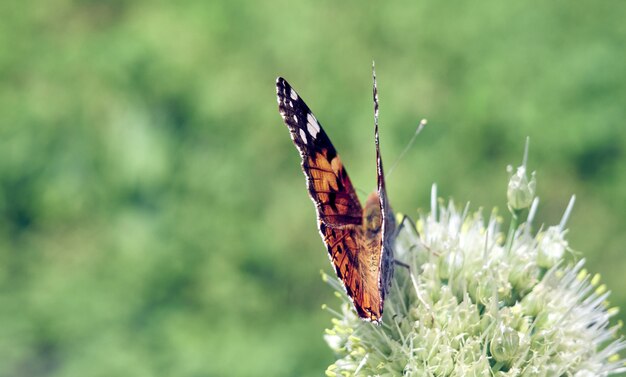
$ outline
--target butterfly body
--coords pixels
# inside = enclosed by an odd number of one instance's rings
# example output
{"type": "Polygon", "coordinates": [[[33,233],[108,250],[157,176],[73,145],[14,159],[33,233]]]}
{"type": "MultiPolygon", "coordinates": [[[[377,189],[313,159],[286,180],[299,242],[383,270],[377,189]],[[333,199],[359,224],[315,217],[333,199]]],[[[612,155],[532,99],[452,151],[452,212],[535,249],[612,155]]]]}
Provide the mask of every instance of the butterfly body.
{"type": "MultiPolygon", "coordinates": [[[[277,78],[277,93],[280,113],[291,134],[292,139],[300,154],[310,196],[316,207],[318,218],[318,227],[333,266],[338,277],[342,282],[360,318],[378,323],[382,317],[384,301],[393,273],[393,257],[392,244],[395,233],[395,225],[392,212],[386,194],[384,177],[378,144],[378,131],[376,122],[375,138],[376,144],[378,187],[376,191],[369,195],[363,209],[340,158],[327,135],[306,104],[284,79],[277,78]]],[[[376,113],[378,108],[376,88],[374,87],[376,113]]]]}

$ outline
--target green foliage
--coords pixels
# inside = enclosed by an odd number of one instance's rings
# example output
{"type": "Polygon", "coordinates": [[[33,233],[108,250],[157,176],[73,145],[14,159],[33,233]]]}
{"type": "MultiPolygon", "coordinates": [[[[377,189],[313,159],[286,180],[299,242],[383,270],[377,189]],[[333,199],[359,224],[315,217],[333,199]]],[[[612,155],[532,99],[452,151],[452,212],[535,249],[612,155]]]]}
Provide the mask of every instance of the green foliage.
{"type": "Polygon", "coordinates": [[[579,197],[570,221],[570,245],[584,254],[591,270],[600,271],[617,304],[626,307],[624,284],[626,231],[625,107],[626,99],[624,2],[562,1],[537,3],[406,1],[367,4],[357,1],[189,1],[179,2],[56,0],[0,3],[0,321],[0,375],[5,376],[294,376],[319,376],[332,359],[319,333],[329,319],[319,306],[331,300],[331,290],[320,282],[319,270],[330,268],[315,228],[314,210],[307,198],[297,156],[275,106],[275,76],[285,75],[312,107],[337,146],[356,186],[368,192],[375,184],[370,68],[376,59],[381,103],[381,144],[386,161],[391,164],[423,116],[430,121],[414,147],[387,182],[394,209],[410,214],[427,207],[430,184],[437,181],[442,194],[483,206],[505,206],[506,164],[517,163],[526,136],[531,136],[529,170],[539,170],[537,194],[546,201],[536,220],[554,223],[562,213],[570,193],[579,197]]]}

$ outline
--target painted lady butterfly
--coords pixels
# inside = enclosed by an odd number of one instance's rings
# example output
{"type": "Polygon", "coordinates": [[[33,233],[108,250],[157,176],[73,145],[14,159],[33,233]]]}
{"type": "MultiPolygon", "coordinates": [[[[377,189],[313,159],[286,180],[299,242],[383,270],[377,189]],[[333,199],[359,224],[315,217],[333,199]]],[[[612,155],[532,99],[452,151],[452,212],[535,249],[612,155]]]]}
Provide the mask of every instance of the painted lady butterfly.
{"type": "Polygon", "coordinates": [[[276,81],[279,110],[291,134],[292,139],[300,154],[310,196],[316,206],[319,230],[337,275],[342,282],[359,316],[363,319],[377,323],[381,321],[385,297],[393,275],[394,261],[392,246],[396,231],[394,217],[386,193],[382,162],[379,147],[378,124],[378,99],[375,75],[373,89],[375,117],[375,140],[378,189],[368,196],[363,209],[346,171],[332,143],[316,118],[305,103],[292,87],[280,76],[276,81]]]}

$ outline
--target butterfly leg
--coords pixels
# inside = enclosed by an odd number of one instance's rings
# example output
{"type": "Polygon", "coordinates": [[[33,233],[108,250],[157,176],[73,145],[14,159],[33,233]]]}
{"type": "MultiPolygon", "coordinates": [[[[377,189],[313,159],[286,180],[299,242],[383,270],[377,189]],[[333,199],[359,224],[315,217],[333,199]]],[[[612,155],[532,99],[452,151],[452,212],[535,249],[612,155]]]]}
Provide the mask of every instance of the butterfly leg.
{"type": "MultiPolygon", "coordinates": [[[[432,313],[431,307],[423,298],[420,292],[419,285],[416,276],[413,272],[413,268],[408,264],[399,260],[394,258],[394,264],[401,267],[405,268],[407,271],[416,294],[416,296],[420,302],[428,311],[432,313]]],[[[412,229],[416,233],[415,236],[419,242],[419,233],[417,233],[417,228],[415,224],[407,215],[403,215],[403,217],[397,229],[397,232],[400,232],[404,227],[412,229]],[[410,226],[406,226],[405,223],[406,222],[410,223],[410,226]]],[[[414,243],[411,246],[411,250],[417,247],[414,243]]],[[[425,244],[423,246],[428,249],[425,244]]]]}
{"type": "MultiPolygon", "coordinates": [[[[408,252],[404,252],[405,256],[409,256],[413,250],[417,248],[417,244],[421,243],[419,235],[417,228],[415,224],[411,218],[404,214],[402,214],[402,218],[399,225],[396,229],[395,234],[397,236],[404,231],[410,239],[408,246],[408,252]],[[406,225],[407,222],[410,225],[406,225]]],[[[403,268],[404,267],[408,267],[407,263],[402,262],[397,259],[395,259],[396,264],[400,265],[404,264],[403,268]]]]}
{"type": "Polygon", "coordinates": [[[413,235],[415,238],[415,242],[412,242],[409,251],[413,250],[418,246],[415,244],[419,243],[423,248],[437,256],[440,254],[431,250],[429,246],[424,243],[420,236],[420,234],[415,223],[411,218],[404,214],[402,214],[402,219],[400,222],[400,224],[396,230],[396,236],[401,230],[406,229],[410,230],[415,233],[413,235]],[[409,226],[405,225],[405,223],[409,223],[409,226]]]}
{"type": "Polygon", "coordinates": [[[405,263],[398,260],[399,259],[394,259],[394,263],[397,265],[406,268],[410,273],[410,269],[411,270],[409,265],[405,263]]]}
{"type": "Polygon", "coordinates": [[[405,214],[402,214],[402,221],[401,219],[400,224],[398,227],[396,231],[398,234],[405,226],[405,222],[409,222],[411,226],[411,229],[416,232],[419,237],[419,232],[417,232],[417,227],[413,220],[405,214]]]}
{"type": "MultiPolygon", "coordinates": [[[[425,301],[420,292],[419,285],[410,265],[404,263],[394,259],[395,264],[402,267],[407,269],[411,282],[416,294],[416,296],[419,301],[427,310],[431,315],[431,319],[434,319],[432,309],[430,305],[425,301]]],[[[399,289],[397,281],[394,281],[394,284],[399,291],[399,289]]]]}
{"type": "MultiPolygon", "coordinates": [[[[401,219],[400,224],[397,228],[396,231],[396,235],[400,233],[405,227],[406,229],[405,222],[408,222],[407,221],[411,223],[411,229],[415,229],[416,231],[416,227],[412,220],[406,215],[402,213],[402,221],[401,219]]],[[[394,258],[394,264],[401,267],[406,268],[406,269],[411,275],[411,270],[410,265],[396,258],[394,258]]],[[[413,250],[416,246],[413,242],[409,250],[413,250]]]]}

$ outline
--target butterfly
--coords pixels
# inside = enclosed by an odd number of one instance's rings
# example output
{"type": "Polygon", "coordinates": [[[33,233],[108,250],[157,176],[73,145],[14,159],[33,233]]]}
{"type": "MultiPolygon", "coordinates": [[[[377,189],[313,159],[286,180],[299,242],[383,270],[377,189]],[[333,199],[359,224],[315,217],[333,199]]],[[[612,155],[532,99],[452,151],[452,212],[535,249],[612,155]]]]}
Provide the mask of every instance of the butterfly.
{"type": "Polygon", "coordinates": [[[280,114],[289,130],[293,141],[300,155],[302,169],[305,175],[309,194],[316,207],[319,231],[329,254],[330,260],[357,312],[362,319],[378,323],[382,320],[384,302],[394,271],[394,259],[392,245],[396,231],[394,216],[387,197],[382,163],[379,146],[378,123],[378,96],[375,74],[373,88],[375,124],[375,141],[377,172],[377,190],[370,194],[362,207],[344,166],[328,136],[317,119],[303,100],[284,78],[279,77],[276,82],[277,96],[280,114]]]}

